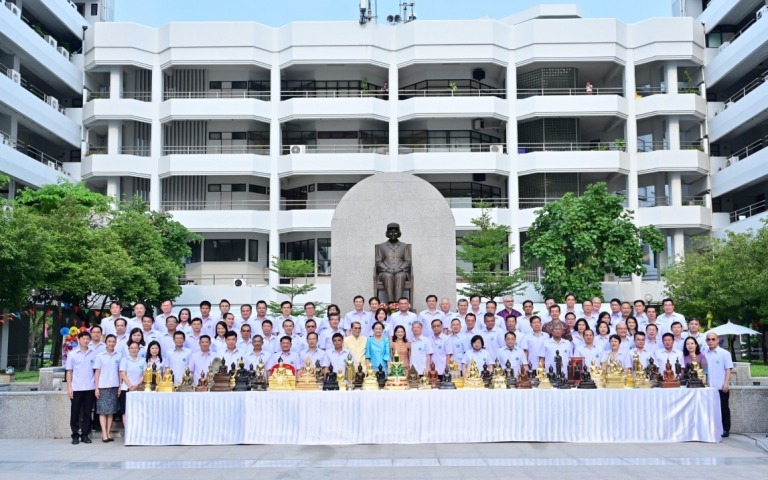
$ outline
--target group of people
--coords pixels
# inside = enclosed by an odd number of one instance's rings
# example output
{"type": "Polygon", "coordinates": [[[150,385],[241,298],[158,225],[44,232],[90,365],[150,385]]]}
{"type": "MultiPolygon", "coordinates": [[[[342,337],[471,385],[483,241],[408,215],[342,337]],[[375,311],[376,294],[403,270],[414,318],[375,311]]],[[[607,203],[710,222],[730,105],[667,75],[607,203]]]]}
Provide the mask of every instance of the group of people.
{"type": "Polygon", "coordinates": [[[262,362],[269,370],[281,361],[299,370],[308,358],[326,372],[330,368],[343,375],[349,356],[365,370],[383,368],[385,373],[396,353],[407,370],[412,366],[421,374],[433,366],[440,373],[454,360],[465,375],[472,359],[478,366],[509,363],[516,372],[523,364],[536,366],[543,360],[546,369],[555,368],[558,354],[566,366],[571,357],[583,357],[586,363],[604,366],[618,361],[627,369],[633,369],[633,357],[637,354],[644,369],[652,357],[658,366],[678,363],[686,365],[695,359],[706,374],[708,384],[720,391],[724,436],[728,436],[730,425],[728,395],[732,365],[730,354],[720,347],[716,333],[701,333],[699,320],[676,313],[672,299],[662,300],[662,312],[640,299],[632,303],[613,298],[606,309],[598,296],[578,303],[576,297],[568,294],[562,307],[552,298],[545,299],[545,312],[535,312],[533,302],[525,299],[519,312],[511,295],[503,298],[501,309],[493,299],[483,303],[479,296],[459,300],[454,311],[449,300],[430,295],[426,299],[427,309],[415,314],[408,298],[401,297],[394,312],[374,297],[367,300],[359,295],[353,298],[353,309],[343,315],[338,305],[330,304],[321,319],[313,302],[305,303],[302,314],[295,317],[292,302],[282,302],[280,315],[270,317],[266,301],[241,305],[237,317],[226,299],[219,302],[219,316],[212,316],[212,304],[206,300],[199,304],[199,315],[194,316],[189,308],[181,308],[175,315],[172,300],[162,301],[160,315],[151,316],[146,305],[140,302],[133,306],[133,318],[122,317],[123,305],[114,301],[110,306],[110,316],[78,335],[79,348],[70,352],[66,363],[68,392],[71,399],[72,443],[89,442],[91,408],[95,400],[104,443],[111,441],[112,416],[121,412],[125,421],[125,398],[141,384],[144,368],[171,369],[177,386],[188,367],[196,384],[217,356],[228,365],[242,361],[247,369],[262,362]]]}

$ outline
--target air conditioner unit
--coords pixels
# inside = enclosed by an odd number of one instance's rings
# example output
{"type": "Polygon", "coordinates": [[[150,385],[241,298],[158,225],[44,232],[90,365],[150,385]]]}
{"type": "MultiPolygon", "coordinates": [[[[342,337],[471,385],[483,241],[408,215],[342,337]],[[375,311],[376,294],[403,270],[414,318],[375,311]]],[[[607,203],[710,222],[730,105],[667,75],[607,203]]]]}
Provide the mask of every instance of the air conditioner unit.
{"type": "Polygon", "coordinates": [[[233,286],[236,287],[245,287],[247,286],[247,282],[246,279],[242,278],[238,278],[233,280],[233,286]]]}
{"type": "Polygon", "coordinates": [[[70,57],[70,53],[63,47],[59,46],[58,48],[57,46],[57,51],[64,57],[67,59],[71,58],[70,57]]]}
{"type": "Polygon", "coordinates": [[[21,10],[18,6],[14,4],[9,2],[5,2],[5,5],[11,12],[13,14],[19,18],[21,18],[21,10]]]}
{"type": "Polygon", "coordinates": [[[57,40],[53,37],[50,35],[46,35],[44,38],[46,42],[54,48],[57,48],[57,40]]]}
{"type": "Polygon", "coordinates": [[[490,145],[490,152],[493,153],[504,153],[504,145],[502,144],[492,144],[494,145],[490,145]]]}
{"type": "Polygon", "coordinates": [[[290,148],[290,153],[293,154],[305,154],[306,152],[306,145],[291,145],[290,148]]]}
{"type": "Polygon", "coordinates": [[[58,110],[59,106],[59,102],[58,101],[55,97],[50,96],[46,96],[46,103],[56,110],[58,110]]]}
{"type": "Polygon", "coordinates": [[[719,53],[720,52],[722,51],[730,45],[730,41],[725,41],[727,42],[723,42],[718,48],[719,53]]]}
{"type": "Polygon", "coordinates": [[[7,72],[7,76],[15,83],[20,85],[21,83],[21,77],[20,72],[12,69],[8,69],[7,72]]]}

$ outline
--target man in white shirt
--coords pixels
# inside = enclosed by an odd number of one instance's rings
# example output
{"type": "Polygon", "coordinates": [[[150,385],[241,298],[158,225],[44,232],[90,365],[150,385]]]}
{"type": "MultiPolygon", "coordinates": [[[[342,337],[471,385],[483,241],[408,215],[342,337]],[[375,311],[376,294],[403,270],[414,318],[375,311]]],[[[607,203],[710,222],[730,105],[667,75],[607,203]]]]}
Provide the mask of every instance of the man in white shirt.
{"type": "Polygon", "coordinates": [[[328,373],[329,359],[325,352],[318,348],[318,336],[316,332],[307,333],[307,349],[299,355],[299,360],[302,367],[303,368],[308,357],[310,359],[312,367],[315,367],[317,362],[319,361],[324,375],[328,373]]]}
{"type": "Polygon", "coordinates": [[[231,312],[230,311],[231,305],[229,301],[225,299],[221,299],[219,303],[219,316],[216,321],[225,321],[226,317],[226,315],[231,312]]]}
{"type": "Polygon", "coordinates": [[[286,335],[280,338],[280,350],[273,354],[270,358],[269,364],[267,366],[268,370],[271,370],[274,366],[278,364],[280,359],[282,359],[283,363],[292,365],[297,371],[301,368],[301,366],[298,354],[292,351],[291,344],[292,342],[291,337],[286,335]]]}
{"type": "Polygon", "coordinates": [[[331,348],[325,350],[330,364],[340,378],[343,378],[346,364],[347,357],[351,353],[343,347],[344,338],[342,333],[338,332],[330,336],[331,348]]]}
{"type": "Polygon", "coordinates": [[[480,330],[480,334],[483,338],[485,348],[492,354],[493,354],[504,345],[504,341],[503,332],[496,325],[496,315],[492,312],[486,312],[484,315],[484,322],[485,328],[480,330]]]}
{"type": "Polygon", "coordinates": [[[167,357],[167,361],[173,373],[174,381],[175,386],[179,385],[185,373],[185,370],[189,363],[192,352],[189,348],[184,347],[184,345],[186,338],[184,333],[180,331],[175,331],[173,336],[174,342],[174,348],[169,351],[163,351],[164,361],[167,357]]]}
{"type": "MultiPolygon", "coordinates": [[[[252,321],[252,332],[262,332],[262,323],[266,320],[272,320],[267,314],[268,309],[267,302],[263,300],[259,300],[256,304],[256,317],[252,321]]],[[[273,333],[276,334],[279,330],[274,330],[274,323],[273,325],[273,333]]]]}
{"type": "Polygon", "coordinates": [[[208,300],[204,300],[199,304],[200,316],[202,323],[202,333],[211,337],[212,338],[216,338],[216,328],[217,320],[210,315],[211,309],[211,304],[208,300]]]}
{"type": "Polygon", "coordinates": [[[610,302],[611,315],[610,318],[611,322],[610,325],[614,331],[615,326],[618,322],[622,321],[623,317],[621,311],[621,301],[617,298],[613,298],[610,302]]]}
{"type": "Polygon", "coordinates": [[[659,316],[659,320],[664,324],[671,326],[673,322],[677,321],[684,325],[686,324],[686,320],[684,316],[674,311],[674,303],[671,298],[666,298],[662,301],[662,305],[664,312],[663,314],[659,316]]]}
{"type": "Polygon", "coordinates": [[[203,373],[205,373],[207,377],[209,368],[215,356],[210,352],[211,341],[210,337],[206,335],[201,335],[199,342],[199,351],[194,353],[190,357],[190,361],[189,365],[193,375],[194,384],[197,386],[203,373]]]}
{"type": "Polygon", "coordinates": [[[582,318],[582,312],[578,310],[576,305],[577,301],[575,295],[571,294],[567,294],[565,297],[565,310],[563,314],[564,317],[569,312],[574,314],[576,318],[582,318]]]}
{"type": "Polygon", "coordinates": [[[133,328],[142,328],[142,323],[143,319],[146,314],[147,310],[146,305],[142,302],[138,302],[133,306],[134,317],[128,321],[128,326],[127,331],[129,332],[133,330],[133,328]]]}
{"type": "Polygon", "coordinates": [[[129,339],[129,335],[126,330],[127,326],[127,319],[121,317],[116,319],[114,324],[115,330],[116,345],[115,350],[117,352],[122,352],[126,346],[129,339]]]}
{"type": "Polygon", "coordinates": [[[731,420],[729,404],[729,388],[731,372],[733,368],[732,358],[729,352],[719,346],[719,339],[716,333],[712,332],[706,332],[706,338],[707,347],[702,351],[707,361],[708,372],[707,379],[709,386],[718,389],[720,397],[720,405],[723,431],[722,436],[728,438],[731,425],[731,420]]]}
{"type": "Polygon", "coordinates": [[[662,324],[658,319],[657,314],[657,308],[654,306],[647,306],[646,311],[647,323],[643,326],[643,330],[647,332],[647,326],[652,324],[657,327],[657,333],[660,335],[669,332],[669,325],[662,324]]]}
{"type": "Polygon", "coordinates": [[[371,313],[364,310],[365,300],[363,296],[358,295],[353,298],[354,309],[346,314],[344,317],[344,328],[348,335],[351,335],[351,329],[352,323],[356,322],[360,323],[361,329],[361,335],[368,337],[371,335],[372,331],[373,318],[371,313]]]}
{"type": "Polygon", "coordinates": [[[464,324],[465,317],[469,310],[469,301],[464,298],[460,298],[457,303],[457,309],[456,316],[460,321],[462,329],[465,327],[465,322],[464,324]]]}
{"type": "Polygon", "coordinates": [[[178,322],[175,316],[169,316],[165,318],[166,326],[165,333],[160,334],[158,338],[161,348],[161,353],[169,352],[175,348],[174,335],[178,322]]]}
{"type": "Polygon", "coordinates": [[[411,352],[410,363],[420,375],[423,375],[431,362],[432,350],[432,343],[422,336],[423,328],[421,322],[415,322],[412,327],[413,335],[413,340],[411,340],[411,352]]]}
{"type": "Polygon", "coordinates": [[[301,326],[302,331],[301,332],[305,337],[308,332],[306,325],[308,321],[314,321],[316,326],[315,331],[319,334],[319,326],[323,320],[316,317],[316,305],[312,302],[306,302],[304,305],[304,315],[298,317],[298,322],[301,326]]]}
{"type": "Polygon", "coordinates": [[[423,327],[423,331],[431,331],[432,320],[440,320],[443,327],[448,325],[442,312],[437,309],[437,296],[431,294],[426,297],[427,309],[423,310],[419,315],[418,318],[423,327]]]}
{"type": "Polygon", "coordinates": [[[683,326],[680,322],[676,321],[671,324],[670,330],[674,337],[674,348],[684,353],[684,345],[685,337],[683,334],[683,326]]]}
{"type": "Polygon", "coordinates": [[[639,299],[634,302],[634,316],[638,322],[639,329],[644,331],[644,327],[648,322],[648,318],[645,312],[646,308],[646,305],[644,301],[639,299]]]}
{"type": "Polygon", "coordinates": [[[98,325],[95,325],[90,328],[89,349],[93,350],[96,355],[100,354],[106,350],[106,344],[102,341],[103,335],[103,331],[102,327],[98,325]]]}
{"type": "Polygon", "coordinates": [[[451,321],[450,328],[450,332],[447,336],[446,341],[451,343],[452,357],[457,364],[461,365],[463,361],[466,347],[466,341],[462,332],[461,331],[461,322],[459,318],[456,318],[451,321]]]}
{"type": "Polygon", "coordinates": [[[154,328],[154,319],[148,315],[143,316],[141,325],[142,333],[145,344],[146,346],[152,341],[158,340],[159,336],[159,332],[154,328]]]}
{"type": "Polygon", "coordinates": [[[431,362],[435,364],[435,369],[441,377],[444,373],[446,365],[450,362],[453,351],[452,344],[447,336],[443,334],[443,323],[438,319],[434,319],[431,326],[433,335],[430,337],[432,351],[431,362]]]}
{"type": "Polygon", "coordinates": [[[645,349],[645,343],[646,337],[645,333],[639,331],[635,333],[634,338],[635,348],[629,350],[624,359],[624,368],[630,370],[634,369],[634,355],[637,354],[643,369],[647,368],[648,362],[652,355],[652,353],[645,349]]]}
{"type": "Polygon", "coordinates": [[[451,312],[451,304],[449,299],[443,298],[439,304],[440,311],[443,315],[444,321],[443,330],[446,335],[450,332],[450,325],[451,321],[455,318],[459,318],[459,315],[455,312],[451,312]]]}
{"type": "Polygon", "coordinates": [[[521,364],[526,363],[527,365],[527,358],[524,351],[520,347],[516,345],[516,340],[517,338],[514,332],[508,332],[504,336],[505,345],[497,350],[494,357],[500,361],[502,368],[506,368],[506,362],[509,361],[514,372],[519,373],[521,364]]]}
{"type": "Polygon", "coordinates": [[[278,352],[280,349],[280,339],[277,335],[273,335],[273,324],[271,320],[267,319],[261,323],[263,341],[264,343],[263,347],[264,351],[271,355],[272,354],[278,352]]]}
{"type": "Polygon", "coordinates": [[[173,303],[171,299],[166,299],[161,302],[160,308],[162,313],[156,316],[154,325],[156,330],[161,334],[166,333],[166,318],[173,315],[172,313],[173,309],[173,303]]]}
{"type": "Polygon", "coordinates": [[[89,437],[92,425],[91,418],[92,407],[95,400],[94,394],[96,386],[95,381],[94,366],[97,355],[95,351],[89,348],[91,337],[87,330],[77,333],[78,347],[68,354],[66,364],[66,378],[67,394],[71,401],[70,416],[70,426],[72,434],[72,444],[85,443],[93,443],[89,437]],[[82,427],[79,421],[82,417],[82,427]]]}
{"type": "Polygon", "coordinates": [[[656,363],[659,367],[660,371],[663,371],[668,360],[674,369],[677,362],[679,362],[682,367],[683,363],[683,356],[682,351],[674,348],[674,335],[671,333],[665,333],[662,337],[663,349],[659,349],[654,352],[656,363]]]}
{"type": "Polygon", "coordinates": [[[705,335],[700,332],[700,321],[696,318],[691,318],[688,322],[688,331],[687,336],[695,339],[699,346],[702,351],[706,346],[705,335]]]}
{"type": "Polygon", "coordinates": [[[114,301],[110,304],[109,308],[111,316],[102,319],[101,324],[102,331],[104,336],[111,334],[115,334],[116,332],[114,323],[116,319],[123,318],[121,314],[122,309],[122,305],[119,301],[114,301]]]}
{"type": "Polygon", "coordinates": [[[595,330],[598,317],[598,313],[593,310],[593,304],[591,300],[586,300],[582,302],[582,318],[586,320],[588,325],[590,329],[595,330]]]}
{"type": "Polygon", "coordinates": [[[274,323],[276,327],[280,329],[281,337],[284,333],[282,327],[286,320],[291,320],[294,325],[294,329],[293,333],[302,336],[303,332],[299,325],[297,325],[295,320],[292,314],[293,310],[293,304],[289,301],[283,301],[281,304],[281,313],[274,318],[274,323]]]}
{"type": "MultiPolygon", "coordinates": [[[[531,323],[531,319],[534,315],[533,314],[534,303],[530,300],[525,300],[522,304],[523,314],[517,317],[517,321],[516,332],[521,332],[527,334],[525,335],[532,333],[531,323]]],[[[521,346],[523,345],[521,341],[518,341],[518,345],[521,346]]]]}
{"type": "MultiPolygon", "coordinates": [[[[235,320],[235,324],[234,329],[236,332],[240,332],[243,325],[249,325],[251,328],[251,332],[253,332],[253,323],[251,319],[252,311],[252,306],[249,304],[243,304],[240,308],[240,318],[235,320]]],[[[251,348],[249,343],[249,350],[251,348]]],[[[259,327],[260,330],[260,324],[259,327]]]]}
{"type": "Polygon", "coordinates": [[[402,296],[398,301],[398,311],[391,316],[391,321],[393,325],[393,331],[396,326],[403,326],[406,331],[406,337],[409,341],[412,337],[412,326],[414,322],[418,321],[418,317],[415,313],[410,311],[411,305],[408,299],[402,296]]]}
{"type": "Polygon", "coordinates": [[[329,326],[320,333],[319,338],[318,347],[328,352],[333,349],[333,335],[338,334],[344,336],[344,332],[339,328],[340,320],[340,315],[334,312],[328,315],[328,322],[329,326]]]}
{"type": "Polygon", "coordinates": [[[562,322],[553,325],[551,332],[552,338],[544,342],[543,349],[544,354],[539,358],[544,358],[547,372],[551,366],[555,370],[555,374],[559,373],[556,368],[556,358],[558,351],[562,361],[562,373],[567,376],[567,367],[571,354],[572,349],[571,342],[563,338],[563,330],[564,326],[562,322]]]}
{"type": "Polygon", "coordinates": [[[228,331],[224,336],[225,338],[226,348],[223,353],[221,352],[217,352],[217,356],[222,356],[224,362],[229,370],[234,362],[236,368],[237,368],[239,361],[244,355],[237,349],[237,334],[233,331],[228,331]]]}
{"type": "Polygon", "coordinates": [[[662,342],[658,338],[658,331],[659,333],[658,325],[654,323],[649,323],[646,327],[645,331],[646,335],[645,342],[645,348],[649,353],[654,354],[656,350],[664,348],[662,342]]]}
{"type": "MultiPolygon", "coordinates": [[[[202,332],[202,321],[199,317],[195,317],[191,322],[191,334],[186,337],[185,346],[191,350],[193,354],[201,351],[200,340],[204,335],[202,332]]],[[[209,343],[210,347],[210,337],[208,337],[209,343]]]]}
{"type": "Polygon", "coordinates": [[[531,320],[532,333],[526,336],[526,345],[523,347],[527,354],[529,362],[534,368],[538,368],[539,358],[545,355],[544,348],[544,344],[551,336],[542,330],[542,321],[540,317],[534,315],[531,320]]]}
{"type": "Polygon", "coordinates": [[[272,353],[263,350],[263,339],[261,335],[255,335],[252,340],[252,349],[243,357],[245,368],[250,370],[252,366],[255,371],[260,360],[264,364],[265,370],[270,360],[272,353]]]}
{"type": "Polygon", "coordinates": [[[592,311],[599,316],[601,312],[602,306],[602,298],[596,296],[592,298],[592,311]]]}
{"type": "Polygon", "coordinates": [[[599,366],[601,363],[604,352],[604,349],[597,347],[594,343],[594,332],[590,329],[583,331],[584,344],[576,347],[573,356],[584,358],[585,366],[591,366],[594,360],[594,365],[599,366]]]}
{"type": "Polygon", "coordinates": [[[252,341],[251,336],[252,334],[250,325],[246,323],[240,327],[240,331],[239,340],[236,346],[238,350],[244,353],[250,351],[252,347],[252,341]]]}
{"type": "Polygon", "coordinates": [[[472,295],[469,300],[470,306],[469,313],[473,313],[476,318],[482,318],[485,312],[480,308],[481,301],[481,297],[478,295],[472,295]]]}
{"type": "Polygon", "coordinates": [[[295,325],[293,319],[285,319],[282,326],[283,332],[283,336],[287,336],[291,337],[292,341],[291,350],[299,355],[307,349],[307,345],[303,337],[294,331],[295,325]]]}

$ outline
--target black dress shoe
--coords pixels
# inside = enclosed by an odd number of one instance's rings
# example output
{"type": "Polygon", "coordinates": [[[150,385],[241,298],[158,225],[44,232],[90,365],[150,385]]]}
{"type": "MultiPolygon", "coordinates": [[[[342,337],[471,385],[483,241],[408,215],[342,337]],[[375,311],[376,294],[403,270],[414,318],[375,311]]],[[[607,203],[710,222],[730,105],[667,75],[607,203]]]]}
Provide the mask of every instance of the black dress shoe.
{"type": "Polygon", "coordinates": [[[79,438],[75,437],[71,440],[72,445],[78,445],[80,442],[79,438]]]}
{"type": "Polygon", "coordinates": [[[729,432],[725,431],[724,433],[723,431],[722,437],[725,438],[729,437],[729,432]]]}
{"type": "Polygon", "coordinates": [[[81,440],[83,443],[90,444],[92,443],[92,441],[89,437],[85,436],[81,438],[81,440]]]}

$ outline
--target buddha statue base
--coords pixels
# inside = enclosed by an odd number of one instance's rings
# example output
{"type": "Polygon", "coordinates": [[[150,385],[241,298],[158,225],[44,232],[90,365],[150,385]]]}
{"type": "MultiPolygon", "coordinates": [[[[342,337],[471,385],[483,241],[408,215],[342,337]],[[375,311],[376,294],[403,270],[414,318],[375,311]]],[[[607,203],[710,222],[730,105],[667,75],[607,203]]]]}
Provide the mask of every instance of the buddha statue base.
{"type": "Polygon", "coordinates": [[[682,386],[681,385],[680,381],[676,379],[671,379],[673,380],[662,380],[660,384],[661,389],[662,388],[679,388],[682,386]]]}
{"type": "Polygon", "coordinates": [[[516,389],[517,387],[517,381],[515,377],[507,377],[506,380],[506,388],[509,389],[516,389]]]}
{"type": "Polygon", "coordinates": [[[319,391],[316,381],[316,379],[313,374],[312,376],[304,376],[300,377],[297,383],[296,382],[295,390],[308,391],[319,391]]]}
{"type": "Polygon", "coordinates": [[[482,378],[465,378],[463,383],[464,383],[462,388],[467,389],[486,389],[485,384],[482,378]]]}
{"type": "Polygon", "coordinates": [[[705,388],[704,382],[699,378],[692,378],[688,380],[687,388],[705,388]]]}
{"type": "Polygon", "coordinates": [[[453,390],[457,389],[457,388],[453,381],[451,380],[450,375],[444,375],[443,380],[441,381],[438,389],[447,390],[453,390]]]}
{"type": "Polygon", "coordinates": [[[625,381],[623,377],[619,374],[614,374],[608,373],[605,378],[605,388],[610,389],[621,389],[625,388],[625,381]]]}
{"type": "Polygon", "coordinates": [[[419,384],[418,390],[432,390],[432,387],[430,383],[428,382],[423,382],[419,384]]]}
{"type": "Polygon", "coordinates": [[[184,393],[188,393],[197,391],[195,387],[194,386],[182,383],[177,387],[175,391],[178,392],[184,393]]]}
{"type": "Polygon", "coordinates": [[[367,391],[378,391],[379,387],[378,382],[375,376],[367,375],[360,390],[367,391]]]}
{"type": "Polygon", "coordinates": [[[591,379],[587,380],[582,379],[577,387],[579,389],[596,389],[598,388],[596,383],[590,378],[591,379]]]}
{"type": "Polygon", "coordinates": [[[537,377],[539,382],[537,388],[542,389],[553,389],[553,386],[549,379],[545,376],[541,377],[537,377]]]}
{"type": "Polygon", "coordinates": [[[635,376],[633,387],[636,389],[652,388],[652,385],[650,381],[645,375],[639,374],[635,376]]]}
{"type": "Polygon", "coordinates": [[[405,376],[401,376],[393,377],[388,377],[385,385],[384,390],[408,390],[409,388],[407,380],[405,376]]]}
{"type": "Polygon", "coordinates": [[[457,389],[461,389],[465,388],[465,384],[464,379],[463,377],[454,377],[452,378],[452,382],[456,387],[457,389]]]}
{"type": "Polygon", "coordinates": [[[517,379],[516,384],[516,389],[532,389],[533,387],[532,383],[531,383],[530,379],[526,379],[522,380],[521,379],[517,379]]]}
{"type": "Polygon", "coordinates": [[[492,379],[491,385],[491,389],[493,389],[504,390],[508,388],[507,385],[507,380],[505,377],[501,376],[494,376],[492,379]]]}
{"type": "Polygon", "coordinates": [[[218,373],[214,375],[214,381],[209,391],[218,392],[231,391],[230,382],[230,378],[229,374],[224,373],[224,374],[218,373]]]}
{"type": "Polygon", "coordinates": [[[570,389],[574,387],[566,380],[568,379],[561,379],[561,380],[556,388],[559,389],[570,389]]]}

